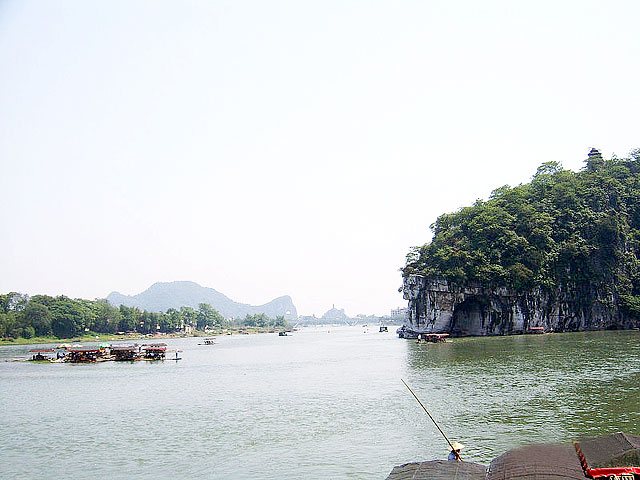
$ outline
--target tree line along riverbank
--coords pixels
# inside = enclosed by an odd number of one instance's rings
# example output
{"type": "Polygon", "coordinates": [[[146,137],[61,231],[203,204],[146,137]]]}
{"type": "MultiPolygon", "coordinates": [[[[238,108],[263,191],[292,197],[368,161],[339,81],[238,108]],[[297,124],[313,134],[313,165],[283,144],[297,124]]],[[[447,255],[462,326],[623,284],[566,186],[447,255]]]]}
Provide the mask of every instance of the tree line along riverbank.
{"type": "Polygon", "coordinates": [[[266,332],[289,327],[283,316],[270,318],[263,314],[246,315],[243,319],[226,319],[210,305],[202,303],[197,308],[185,307],[178,309],[169,309],[165,312],[150,312],[133,307],[111,305],[104,299],[89,300],[83,299],[72,299],[63,295],[58,296],[38,295],[31,296],[15,292],[0,295],[0,343],[52,343],[63,339],[83,341],[119,338],[124,339],[138,338],[142,335],[148,337],[160,337],[205,334],[266,332]]]}

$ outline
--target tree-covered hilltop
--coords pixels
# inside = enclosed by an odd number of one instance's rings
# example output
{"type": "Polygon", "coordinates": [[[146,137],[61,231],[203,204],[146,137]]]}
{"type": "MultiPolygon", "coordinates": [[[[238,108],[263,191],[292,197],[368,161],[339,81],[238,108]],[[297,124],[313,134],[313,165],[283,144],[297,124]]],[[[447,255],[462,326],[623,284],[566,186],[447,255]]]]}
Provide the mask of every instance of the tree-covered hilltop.
{"type": "Polygon", "coordinates": [[[104,299],[93,300],[73,299],[63,296],[34,295],[30,296],[14,292],[0,295],[0,338],[10,339],[54,336],[60,338],[70,338],[88,333],[103,333],[112,334],[120,332],[147,334],[175,332],[187,326],[197,330],[237,327],[283,327],[288,325],[282,316],[272,319],[263,314],[247,315],[244,319],[232,321],[226,319],[217,311],[208,304],[201,303],[196,310],[190,307],[172,308],[163,313],[150,312],[127,306],[114,307],[104,299]]]}
{"type": "Polygon", "coordinates": [[[402,272],[405,278],[415,274],[431,278],[445,278],[450,284],[462,286],[472,284],[490,287],[506,287],[518,293],[530,292],[538,288],[548,292],[555,290],[578,292],[587,302],[597,294],[599,298],[608,298],[625,314],[640,319],[640,149],[631,152],[628,158],[604,160],[597,150],[592,149],[581,172],[564,170],[558,162],[542,163],[530,183],[514,187],[504,186],[493,191],[488,201],[479,201],[456,212],[441,215],[431,227],[434,235],[431,242],[411,249],[402,272]]]}

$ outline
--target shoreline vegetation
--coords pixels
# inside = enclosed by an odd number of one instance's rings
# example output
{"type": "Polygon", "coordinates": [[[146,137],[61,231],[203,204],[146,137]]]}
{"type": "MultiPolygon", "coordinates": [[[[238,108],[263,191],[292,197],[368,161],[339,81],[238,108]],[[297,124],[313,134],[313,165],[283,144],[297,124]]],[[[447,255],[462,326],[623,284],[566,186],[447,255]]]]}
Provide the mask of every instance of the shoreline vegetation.
{"type": "Polygon", "coordinates": [[[263,333],[292,328],[282,315],[273,319],[264,314],[247,315],[243,318],[225,318],[210,305],[201,302],[196,309],[184,306],[179,309],[170,308],[165,312],[152,312],[122,305],[114,307],[104,299],[89,300],[81,299],[72,299],[63,295],[53,297],[45,295],[31,296],[15,292],[0,295],[0,345],[13,344],[24,344],[102,341],[182,337],[230,334],[263,333]]]}
{"type": "Polygon", "coordinates": [[[11,345],[26,345],[74,343],[106,342],[140,340],[157,340],[173,338],[202,338],[215,336],[232,335],[240,335],[270,333],[277,333],[281,331],[291,331],[292,327],[288,325],[279,328],[265,327],[249,327],[245,328],[237,327],[232,327],[220,330],[198,331],[187,334],[179,332],[160,334],[142,334],[136,333],[114,334],[93,334],[89,333],[71,338],[60,338],[53,336],[46,336],[26,338],[20,337],[12,340],[4,338],[0,340],[0,346],[11,345]]]}

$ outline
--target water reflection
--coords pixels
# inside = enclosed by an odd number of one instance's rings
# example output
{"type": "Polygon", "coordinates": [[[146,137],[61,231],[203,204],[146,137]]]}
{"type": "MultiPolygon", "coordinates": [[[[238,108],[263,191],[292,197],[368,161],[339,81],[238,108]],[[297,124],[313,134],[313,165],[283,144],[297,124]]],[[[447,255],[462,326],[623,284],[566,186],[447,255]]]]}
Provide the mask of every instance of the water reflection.
{"type": "Polygon", "coordinates": [[[640,434],[640,403],[638,399],[640,363],[637,332],[587,332],[583,333],[456,339],[444,344],[409,344],[407,351],[408,374],[410,382],[452,438],[468,440],[467,454],[485,462],[513,446],[536,442],[563,441],[584,435],[595,435],[619,431],[640,434]]]}

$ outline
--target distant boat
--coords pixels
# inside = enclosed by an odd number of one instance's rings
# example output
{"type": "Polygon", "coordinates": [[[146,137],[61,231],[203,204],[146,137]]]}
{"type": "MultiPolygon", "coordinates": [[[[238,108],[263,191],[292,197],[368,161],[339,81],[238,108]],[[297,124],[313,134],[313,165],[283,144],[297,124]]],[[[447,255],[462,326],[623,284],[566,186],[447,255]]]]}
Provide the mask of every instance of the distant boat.
{"type": "Polygon", "coordinates": [[[450,335],[445,333],[446,334],[427,333],[429,334],[419,334],[418,336],[417,343],[442,343],[446,342],[446,338],[450,335]]]}
{"type": "Polygon", "coordinates": [[[132,345],[115,345],[110,348],[110,350],[113,360],[118,361],[133,361],[139,359],[139,346],[136,344],[132,345]]]}
{"type": "Polygon", "coordinates": [[[74,363],[94,363],[98,361],[105,361],[103,354],[99,348],[92,347],[72,346],[72,348],[68,349],[68,353],[67,357],[69,362],[74,363]]]}
{"type": "Polygon", "coordinates": [[[205,338],[203,341],[203,343],[198,343],[198,345],[213,345],[217,342],[215,342],[215,337],[208,337],[210,338],[205,338]]]}
{"type": "Polygon", "coordinates": [[[148,344],[143,346],[144,354],[144,360],[164,360],[166,357],[166,353],[167,347],[165,343],[161,343],[157,344],[148,344]]]}
{"type": "Polygon", "coordinates": [[[287,332],[285,331],[280,331],[278,335],[281,336],[288,336],[287,332]]]}
{"type": "Polygon", "coordinates": [[[384,325],[380,325],[379,329],[379,333],[388,332],[388,327],[384,325]]]}
{"type": "Polygon", "coordinates": [[[33,354],[31,360],[32,361],[50,361],[54,360],[47,354],[53,353],[55,351],[52,349],[34,349],[29,351],[29,352],[33,354]]]}
{"type": "Polygon", "coordinates": [[[546,333],[544,327],[540,326],[541,327],[531,327],[529,328],[527,333],[532,334],[542,334],[546,333]]]}

